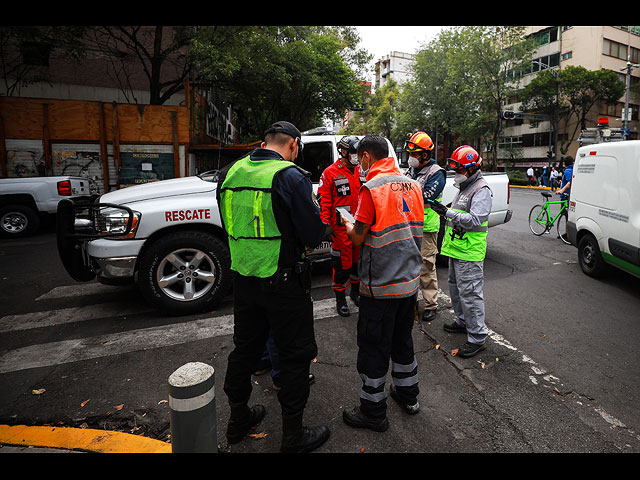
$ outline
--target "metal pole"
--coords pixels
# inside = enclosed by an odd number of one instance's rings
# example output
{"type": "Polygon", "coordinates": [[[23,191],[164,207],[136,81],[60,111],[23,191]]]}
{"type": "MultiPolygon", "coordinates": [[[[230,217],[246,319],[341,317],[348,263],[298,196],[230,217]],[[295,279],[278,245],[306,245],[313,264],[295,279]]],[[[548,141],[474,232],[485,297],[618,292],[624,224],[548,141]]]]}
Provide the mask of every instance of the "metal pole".
{"type": "Polygon", "coordinates": [[[215,377],[213,367],[203,363],[194,362],[185,364],[174,372],[169,378],[169,404],[171,412],[171,440],[173,453],[217,453],[216,411],[215,394],[215,377]]]}

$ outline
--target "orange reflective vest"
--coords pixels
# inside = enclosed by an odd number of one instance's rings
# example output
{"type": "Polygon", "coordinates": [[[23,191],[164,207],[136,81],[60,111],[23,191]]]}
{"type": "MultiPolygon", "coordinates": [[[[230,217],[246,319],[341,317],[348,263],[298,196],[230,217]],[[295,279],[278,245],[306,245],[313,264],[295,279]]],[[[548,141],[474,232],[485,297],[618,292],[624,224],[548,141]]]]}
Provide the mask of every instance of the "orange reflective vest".
{"type": "Polygon", "coordinates": [[[424,202],[420,185],[415,181],[403,175],[398,169],[393,158],[389,157],[373,164],[367,176],[367,182],[361,187],[370,190],[375,210],[375,222],[370,228],[361,247],[361,254],[359,263],[360,291],[362,295],[385,299],[408,297],[416,293],[419,286],[419,278],[422,262],[420,250],[422,241],[424,217],[424,202]]]}

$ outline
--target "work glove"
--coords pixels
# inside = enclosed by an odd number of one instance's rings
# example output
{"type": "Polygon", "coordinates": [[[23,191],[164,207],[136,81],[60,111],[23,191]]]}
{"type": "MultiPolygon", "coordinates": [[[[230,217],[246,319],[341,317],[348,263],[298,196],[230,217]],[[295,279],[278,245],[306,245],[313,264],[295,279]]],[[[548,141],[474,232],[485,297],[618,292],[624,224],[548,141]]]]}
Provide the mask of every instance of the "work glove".
{"type": "Polygon", "coordinates": [[[446,214],[447,210],[448,210],[446,206],[436,201],[431,201],[430,199],[429,203],[431,207],[438,215],[443,216],[446,214]]]}

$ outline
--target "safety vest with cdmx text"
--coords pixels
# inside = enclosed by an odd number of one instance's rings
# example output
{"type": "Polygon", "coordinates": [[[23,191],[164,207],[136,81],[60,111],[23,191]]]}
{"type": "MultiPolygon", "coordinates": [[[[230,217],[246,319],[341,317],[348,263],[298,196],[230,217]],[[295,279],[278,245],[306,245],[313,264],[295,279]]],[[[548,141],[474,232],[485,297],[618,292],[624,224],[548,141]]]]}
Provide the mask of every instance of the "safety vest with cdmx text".
{"type": "Polygon", "coordinates": [[[389,157],[373,164],[367,176],[367,182],[361,187],[369,189],[375,209],[375,219],[364,239],[359,262],[360,294],[378,299],[390,299],[408,297],[414,294],[418,289],[422,258],[420,252],[424,219],[424,203],[420,185],[414,180],[406,177],[397,169],[394,158],[389,157]]]}
{"type": "MultiPolygon", "coordinates": [[[[425,203],[424,210],[424,225],[423,232],[438,232],[440,228],[440,216],[430,207],[428,203],[425,203]]],[[[444,170],[436,162],[423,168],[418,176],[417,181],[421,184],[420,180],[424,179],[425,182],[433,175],[440,170],[444,170]]],[[[442,191],[439,196],[434,200],[440,203],[443,197],[442,191]]]]}
{"type": "MultiPolygon", "coordinates": [[[[445,224],[445,230],[440,254],[458,259],[468,261],[482,261],[485,257],[487,244],[488,224],[488,220],[485,220],[481,225],[469,229],[465,229],[459,226],[453,224],[451,220],[447,218],[445,224]]],[[[451,205],[451,210],[458,212],[469,213],[472,199],[473,197],[480,189],[489,187],[485,179],[481,175],[479,171],[479,176],[469,185],[464,190],[457,193],[451,205]]]]}
{"type": "Polygon", "coordinates": [[[266,278],[275,274],[277,270],[281,244],[283,238],[275,219],[272,201],[272,189],[274,176],[283,169],[296,167],[293,163],[278,159],[253,161],[247,156],[237,161],[229,170],[220,188],[220,210],[224,225],[228,235],[231,260],[231,269],[244,276],[266,278]]]}

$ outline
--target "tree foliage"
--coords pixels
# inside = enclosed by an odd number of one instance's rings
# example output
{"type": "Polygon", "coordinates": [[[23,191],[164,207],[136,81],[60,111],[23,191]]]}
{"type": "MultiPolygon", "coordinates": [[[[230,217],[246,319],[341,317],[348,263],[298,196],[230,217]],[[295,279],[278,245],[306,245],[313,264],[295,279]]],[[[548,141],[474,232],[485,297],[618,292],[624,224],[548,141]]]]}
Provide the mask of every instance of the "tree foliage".
{"type": "Polygon", "coordinates": [[[624,93],[625,87],[615,72],[605,69],[591,71],[581,66],[567,66],[555,75],[546,70],[539,73],[520,93],[522,101],[522,109],[526,111],[536,111],[549,114],[561,114],[566,125],[574,124],[573,130],[560,148],[561,152],[566,152],[568,145],[578,136],[578,131],[587,128],[587,118],[589,113],[595,105],[601,102],[612,105],[618,102],[620,98],[624,93]]]}
{"type": "Polygon", "coordinates": [[[231,40],[228,32],[221,32],[218,27],[200,27],[192,48],[192,58],[199,72],[224,92],[225,100],[229,101],[238,112],[245,136],[259,138],[270,123],[279,119],[285,119],[295,124],[301,131],[321,125],[324,118],[342,115],[345,109],[361,103],[364,89],[356,73],[361,70],[368,58],[363,51],[357,49],[358,35],[351,27],[283,26],[243,27],[231,40]],[[227,42],[225,51],[212,47],[217,38],[227,42]]]}

